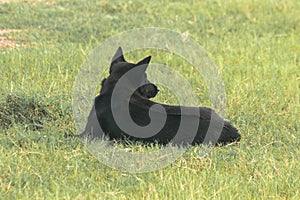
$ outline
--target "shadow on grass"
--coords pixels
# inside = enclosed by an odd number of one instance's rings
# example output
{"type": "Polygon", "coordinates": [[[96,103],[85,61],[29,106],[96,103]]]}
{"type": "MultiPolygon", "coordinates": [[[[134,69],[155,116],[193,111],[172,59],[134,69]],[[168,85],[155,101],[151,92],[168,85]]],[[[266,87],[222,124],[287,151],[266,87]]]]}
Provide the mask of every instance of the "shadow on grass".
{"type": "Polygon", "coordinates": [[[50,99],[48,102],[48,100],[34,96],[28,96],[17,94],[9,94],[4,101],[0,101],[0,127],[4,129],[9,129],[12,125],[17,124],[24,126],[25,129],[34,131],[43,129],[46,122],[59,120],[63,122],[61,119],[71,115],[71,110],[69,111],[62,110],[58,105],[52,103],[50,99]]]}

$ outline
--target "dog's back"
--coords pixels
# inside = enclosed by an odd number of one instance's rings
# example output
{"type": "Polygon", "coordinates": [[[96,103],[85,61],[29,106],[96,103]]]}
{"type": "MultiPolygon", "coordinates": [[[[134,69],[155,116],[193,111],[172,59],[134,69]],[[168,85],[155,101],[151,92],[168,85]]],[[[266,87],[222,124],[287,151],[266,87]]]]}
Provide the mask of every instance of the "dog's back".
{"type": "MultiPolygon", "coordinates": [[[[122,130],[116,122],[110,105],[105,103],[105,101],[110,102],[110,99],[104,99],[104,97],[100,95],[95,101],[96,109],[98,116],[98,120],[105,133],[112,139],[124,139],[135,140],[145,142],[156,142],[160,144],[166,144],[170,142],[181,145],[206,143],[217,144],[225,144],[240,140],[240,135],[236,128],[234,127],[228,122],[224,120],[211,109],[204,107],[192,107],[174,106],[159,104],[165,109],[166,113],[162,112],[159,110],[152,109],[151,117],[159,121],[164,119],[166,115],[166,119],[164,125],[154,136],[148,136],[153,134],[145,131],[138,133],[129,133],[122,130]],[[139,133],[140,137],[137,136],[139,133]]],[[[131,99],[129,104],[130,118],[139,126],[144,127],[152,123],[149,115],[151,107],[158,104],[138,95],[134,95],[131,99]]],[[[120,105],[118,105],[119,115],[123,115],[122,108],[125,106],[120,103],[120,105]]],[[[129,119],[127,123],[132,123],[129,119]]],[[[127,119],[124,117],[125,124],[127,119]]]]}

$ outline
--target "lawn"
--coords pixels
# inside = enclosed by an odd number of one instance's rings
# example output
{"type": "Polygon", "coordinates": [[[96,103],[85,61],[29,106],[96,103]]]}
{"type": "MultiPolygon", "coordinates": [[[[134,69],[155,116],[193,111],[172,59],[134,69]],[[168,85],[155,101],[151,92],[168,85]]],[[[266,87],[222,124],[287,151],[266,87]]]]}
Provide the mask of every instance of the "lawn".
{"type": "MultiPolygon", "coordinates": [[[[264,1],[229,0],[199,1],[140,1],[52,0],[26,1],[18,0],[6,1],[0,0],[0,190],[0,199],[300,199],[300,193],[300,59],[300,0],[282,1],[270,0],[264,1]],[[72,107],[72,99],[73,85],[81,65],[92,50],[108,38],[124,31],[144,27],[156,27],[168,29],[187,35],[199,43],[207,52],[216,65],[226,91],[226,116],[240,131],[242,138],[239,144],[213,148],[204,159],[198,153],[201,146],[192,147],[181,157],[165,168],[147,173],[130,173],[110,168],[94,157],[78,139],[65,137],[65,134],[77,134],[72,107]]],[[[210,106],[209,92],[205,86],[203,78],[194,73],[190,64],[176,56],[157,51],[141,51],[136,54],[127,55],[128,59],[134,62],[151,53],[155,61],[167,64],[184,76],[190,83],[201,105],[210,106]]],[[[156,100],[167,103],[177,103],[171,93],[163,88],[156,100]]],[[[132,149],[144,147],[132,145],[132,149]]]]}

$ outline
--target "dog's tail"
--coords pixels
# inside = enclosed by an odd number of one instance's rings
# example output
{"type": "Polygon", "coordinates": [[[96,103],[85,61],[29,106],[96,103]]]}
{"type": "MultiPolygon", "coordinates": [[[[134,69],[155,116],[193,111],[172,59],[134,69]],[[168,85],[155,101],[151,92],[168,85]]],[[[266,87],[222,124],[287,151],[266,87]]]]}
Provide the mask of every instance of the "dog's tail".
{"type": "Polygon", "coordinates": [[[236,142],[240,141],[241,137],[241,136],[239,132],[236,127],[235,127],[227,121],[224,121],[224,124],[222,132],[218,140],[218,144],[222,144],[224,145],[229,143],[236,142]]]}

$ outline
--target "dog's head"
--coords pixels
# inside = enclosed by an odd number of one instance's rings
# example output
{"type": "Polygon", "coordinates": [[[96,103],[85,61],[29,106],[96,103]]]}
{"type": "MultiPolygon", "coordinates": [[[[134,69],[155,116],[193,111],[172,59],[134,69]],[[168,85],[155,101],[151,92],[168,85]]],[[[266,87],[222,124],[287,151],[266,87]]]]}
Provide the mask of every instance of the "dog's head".
{"type": "Polygon", "coordinates": [[[147,79],[146,69],[150,61],[151,57],[151,56],[145,58],[136,64],[130,63],[125,60],[121,47],[120,46],[112,59],[109,72],[109,77],[102,80],[100,95],[107,88],[111,81],[115,82],[115,81],[120,79],[123,75],[132,69],[136,67],[143,66],[143,73],[139,74],[141,76],[135,77],[140,84],[141,86],[135,92],[142,96],[146,98],[152,98],[156,96],[159,91],[158,87],[147,79]]]}

